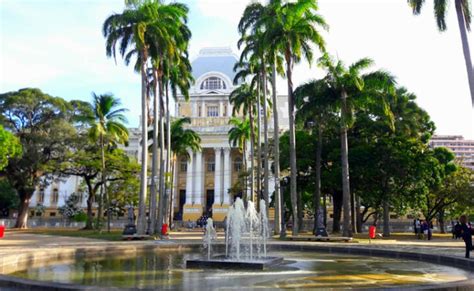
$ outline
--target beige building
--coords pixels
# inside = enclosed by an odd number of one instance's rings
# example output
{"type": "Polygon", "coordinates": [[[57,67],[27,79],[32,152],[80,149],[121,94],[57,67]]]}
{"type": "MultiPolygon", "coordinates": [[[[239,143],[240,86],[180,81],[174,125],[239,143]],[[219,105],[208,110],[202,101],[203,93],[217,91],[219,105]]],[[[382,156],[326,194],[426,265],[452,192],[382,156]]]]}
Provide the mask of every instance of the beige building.
{"type": "Polygon", "coordinates": [[[461,163],[464,166],[473,170],[474,170],[474,140],[464,140],[463,136],[457,135],[434,135],[429,142],[430,146],[434,148],[439,147],[444,147],[448,148],[453,151],[456,157],[461,163]]]}

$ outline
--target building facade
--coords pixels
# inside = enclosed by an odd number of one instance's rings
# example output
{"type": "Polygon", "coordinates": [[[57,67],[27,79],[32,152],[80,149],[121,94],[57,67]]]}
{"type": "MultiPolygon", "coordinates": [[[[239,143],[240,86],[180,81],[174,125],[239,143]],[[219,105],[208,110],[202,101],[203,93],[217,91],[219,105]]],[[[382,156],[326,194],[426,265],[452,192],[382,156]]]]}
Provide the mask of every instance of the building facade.
{"type": "MultiPolygon", "coordinates": [[[[198,56],[192,63],[192,70],[195,83],[190,92],[190,97],[187,102],[183,96],[179,96],[176,105],[176,116],[181,117],[189,117],[191,121],[190,128],[197,132],[201,138],[201,152],[189,152],[189,158],[183,157],[178,157],[178,167],[175,178],[174,210],[183,221],[194,221],[204,214],[212,217],[216,221],[224,220],[229,206],[233,201],[234,197],[228,191],[237,181],[245,158],[237,148],[231,147],[228,137],[228,133],[231,127],[228,123],[232,115],[233,108],[229,101],[229,95],[235,88],[233,81],[235,74],[233,69],[238,57],[228,48],[206,48],[201,50],[198,56]]],[[[288,122],[287,101],[286,96],[277,96],[280,120],[280,130],[288,130],[288,122]]],[[[270,116],[269,122],[269,137],[273,136],[273,121],[270,116]]],[[[271,186],[270,193],[274,190],[271,186]]]]}
{"type": "Polygon", "coordinates": [[[464,140],[463,136],[457,135],[434,135],[431,139],[429,143],[430,147],[434,148],[439,147],[444,147],[448,148],[453,151],[455,155],[457,160],[464,166],[474,171],[474,140],[464,140]]]}

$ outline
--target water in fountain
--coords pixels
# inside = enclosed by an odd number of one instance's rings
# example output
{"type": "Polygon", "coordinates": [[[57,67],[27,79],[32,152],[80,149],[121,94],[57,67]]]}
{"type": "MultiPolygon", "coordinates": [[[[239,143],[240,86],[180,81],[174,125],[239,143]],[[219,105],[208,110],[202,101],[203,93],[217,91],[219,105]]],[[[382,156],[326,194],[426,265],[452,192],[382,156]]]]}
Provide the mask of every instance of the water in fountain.
{"type": "Polygon", "coordinates": [[[212,218],[208,218],[207,221],[207,223],[205,229],[204,238],[203,236],[204,243],[204,247],[207,248],[207,257],[209,261],[211,257],[211,253],[212,243],[216,238],[216,231],[214,227],[212,218]]]}
{"type": "Polygon", "coordinates": [[[266,205],[263,199],[260,203],[260,213],[256,211],[255,204],[250,200],[247,204],[247,209],[245,209],[243,202],[240,198],[237,198],[233,205],[229,209],[226,224],[226,257],[236,260],[254,260],[259,258],[266,257],[266,243],[268,235],[268,219],[266,213],[266,205]],[[244,252],[241,246],[246,246],[246,250],[244,252]]]}

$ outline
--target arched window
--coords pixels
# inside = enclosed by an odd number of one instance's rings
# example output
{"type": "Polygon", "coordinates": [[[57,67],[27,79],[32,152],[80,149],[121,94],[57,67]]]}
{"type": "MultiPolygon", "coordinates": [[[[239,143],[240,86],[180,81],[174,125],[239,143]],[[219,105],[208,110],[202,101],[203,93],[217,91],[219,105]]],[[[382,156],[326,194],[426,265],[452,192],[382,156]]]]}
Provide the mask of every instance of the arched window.
{"type": "Polygon", "coordinates": [[[242,167],[242,159],[239,157],[237,157],[234,161],[234,171],[239,172],[241,171],[242,167]]]}
{"type": "Polygon", "coordinates": [[[202,90],[211,90],[226,89],[226,85],[224,81],[220,78],[216,77],[209,77],[202,82],[200,88],[202,90]]]}
{"type": "Polygon", "coordinates": [[[183,172],[187,172],[187,160],[186,158],[182,158],[180,161],[180,171],[183,172]]]}

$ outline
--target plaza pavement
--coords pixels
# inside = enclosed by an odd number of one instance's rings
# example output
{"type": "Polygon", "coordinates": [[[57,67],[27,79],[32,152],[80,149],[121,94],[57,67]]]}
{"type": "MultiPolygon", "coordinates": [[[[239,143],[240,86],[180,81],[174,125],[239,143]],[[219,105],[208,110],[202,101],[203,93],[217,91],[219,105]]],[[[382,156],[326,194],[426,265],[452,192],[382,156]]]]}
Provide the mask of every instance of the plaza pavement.
{"type": "MultiPolygon", "coordinates": [[[[202,238],[202,231],[198,230],[191,231],[171,232],[168,239],[162,240],[130,241],[109,241],[87,238],[37,234],[18,231],[7,231],[4,238],[0,239],[0,255],[27,252],[33,252],[37,250],[52,248],[72,247],[81,246],[79,247],[106,245],[112,245],[123,246],[127,244],[138,245],[168,244],[187,243],[199,243],[202,238]]],[[[308,246],[310,245],[351,248],[355,251],[360,248],[366,248],[416,253],[419,254],[432,254],[463,258],[464,256],[464,244],[462,240],[453,240],[449,238],[445,238],[435,237],[432,241],[422,240],[418,240],[414,238],[401,240],[393,239],[377,239],[369,241],[364,239],[352,242],[325,242],[303,241],[294,241],[274,239],[269,239],[269,244],[294,245],[308,246]]],[[[223,233],[219,231],[218,236],[218,241],[224,242],[223,233]]]]}

